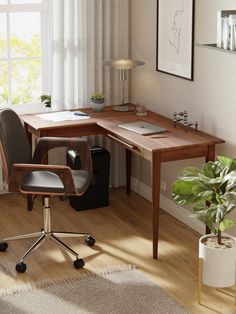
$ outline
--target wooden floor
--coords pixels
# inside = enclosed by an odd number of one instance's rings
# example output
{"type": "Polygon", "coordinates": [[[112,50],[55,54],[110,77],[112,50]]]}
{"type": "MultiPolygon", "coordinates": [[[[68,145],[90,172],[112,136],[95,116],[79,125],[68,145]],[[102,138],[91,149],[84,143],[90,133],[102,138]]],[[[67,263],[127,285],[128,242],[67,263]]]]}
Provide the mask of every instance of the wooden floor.
{"type": "MultiPolygon", "coordinates": [[[[104,267],[119,264],[134,264],[152,280],[158,284],[163,290],[192,313],[236,313],[236,308],[234,304],[234,298],[209,287],[203,287],[203,305],[199,306],[197,302],[198,234],[163,211],[161,211],[159,253],[159,260],[152,260],[151,223],[151,206],[149,202],[134,193],[130,197],[126,196],[124,188],[110,191],[110,207],[78,212],[69,207],[68,201],[59,201],[56,197],[51,201],[53,220],[53,227],[58,230],[89,232],[96,238],[96,245],[92,248],[83,245],[83,239],[67,239],[67,243],[80,253],[86,264],[83,270],[75,270],[72,265],[73,257],[48,242],[35,252],[26,260],[28,271],[24,274],[16,274],[15,269],[15,264],[31,244],[33,240],[24,240],[11,242],[7,252],[1,253],[0,258],[0,288],[24,282],[36,281],[46,278],[56,278],[64,276],[70,276],[76,273],[92,272],[104,267]]],[[[0,237],[39,231],[41,227],[41,200],[36,200],[34,210],[27,213],[25,199],[22,195],[11,194],[0,196],[0,237]]],[[[226,291],[233,295],[235,291],[231,290],[226,291]]]]}

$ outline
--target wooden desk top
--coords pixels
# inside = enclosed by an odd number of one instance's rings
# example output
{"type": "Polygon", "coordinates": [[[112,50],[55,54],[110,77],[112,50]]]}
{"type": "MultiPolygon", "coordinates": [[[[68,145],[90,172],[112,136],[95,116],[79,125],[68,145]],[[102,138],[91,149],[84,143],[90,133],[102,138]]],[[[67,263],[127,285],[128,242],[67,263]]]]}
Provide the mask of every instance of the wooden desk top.
{"type": "MultiPolygon", "coordinates": [[[[208,134],[189,128],[186,133],[184,126],[178,123],[176,129],[174,126],[172,120],[150,111],[149,110],[147,115],[141,117],[136,115],[135,112],[115,112],[109,107],[105,107],[104,112],[92,112],[91,109],[81,109],[92,117],[89,119],[58,122],[53,122],[44,120],[34,115],[21,115],[22,121],[28,124],[32,128],[37,131],[48,130],[48,136],[54,135],[56,130],[62,130],[66,128],[79,128],[94,129],[93,134],[106,134],[108,133],[122,140],[150,153],[154,151],[164,152],[167,151],[173,154],[178,151],[191,149],[199,147],[224,143],[224,140],[218,138],[208,134]],[[122,123],[127,123],[134,122],[137,121],[145,121],[167,129],[167,132],[144,136],[132,132],[121,128],[118,125],[122,123]]],[[[169,155],[168,160],[176,160],[176,158],[172,159],[170,153],[169,155]]],[[[139,155],[143,155],[142,151],[139,155]]]]}

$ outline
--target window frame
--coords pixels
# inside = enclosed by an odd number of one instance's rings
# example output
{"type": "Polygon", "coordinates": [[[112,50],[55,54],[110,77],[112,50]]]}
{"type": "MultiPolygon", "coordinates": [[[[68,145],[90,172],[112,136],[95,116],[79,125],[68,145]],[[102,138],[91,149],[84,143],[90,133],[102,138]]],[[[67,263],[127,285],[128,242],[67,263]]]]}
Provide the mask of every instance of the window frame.
{"type": "MultiPolygon", "coordinates": [[[[11,73],[10,69],[9,60],[14,60],[14,58],[10,58],[10,31],[9,33],[10,21],[9,14],[17,12],[39,12],[41,17],[41,56],[38,58],[41,59],[41,70],[42,78],[41,82],[42,86],[42,94],[51,94],[50,78],[51,74],[50,67],[50,57],[51,53],[50,36],[50,32],[51,28],[49,16],[49,0],[44,0],[40,3],[22,4],[11,4],[9,0],[8,0],[8,4],[0,4],[0,13],[6,13],[7,33],[7,54],[6,58],[9,78],[8,82],[8,88],[11,94],[11,88],[9,85],[11,85],[11,73]]],[[[0,103],[0,108],[4,108],[6,107],[11,108],[20,114],[25,113],[29,113],[40,112],[44,110],[44,105],[39,102],[37,103],[18,104],[16,105],[12,104],[2,105],[0,103]]],[[[26,57],[25,59],[31,59],[26,57]]]]}

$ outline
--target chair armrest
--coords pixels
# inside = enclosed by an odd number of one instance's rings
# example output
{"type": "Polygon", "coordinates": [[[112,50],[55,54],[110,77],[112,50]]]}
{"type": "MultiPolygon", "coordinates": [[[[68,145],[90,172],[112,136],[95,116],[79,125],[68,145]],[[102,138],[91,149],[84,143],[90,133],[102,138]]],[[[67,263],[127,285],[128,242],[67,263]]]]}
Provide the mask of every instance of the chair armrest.
{"type": "Polygon", "coordinates": [[[86,140],[79,138],[72,138],[50,137],[43,137],[41,138],[40,138],[35,149],[34,155],[33,156],[32,163],[38,164],[42,163],[43,160],[47,154],[49,150],[59,147],[66,147],[70,149],[76,150],[79,154],[81,159],[81,162],[82,170],[86,170],[92,172],[92,163],[91,156],[89,148],[89,146],[86,140]]]}
{"type": "Polygon", "coordinates": [[[73,177],[71,171],[71,170],[68,166],[50,165],[28,164],[14,164],[12,168],[9,185],[9,191],[12,192],[22,192],[21,189],[21,184],[23,179],[29,172],[38,171],[48,171],[54,173],[59,177],[62,182],[64,186],[66,196],[67,195],[77,195],[77,192],[74,183],[73,177]]]}

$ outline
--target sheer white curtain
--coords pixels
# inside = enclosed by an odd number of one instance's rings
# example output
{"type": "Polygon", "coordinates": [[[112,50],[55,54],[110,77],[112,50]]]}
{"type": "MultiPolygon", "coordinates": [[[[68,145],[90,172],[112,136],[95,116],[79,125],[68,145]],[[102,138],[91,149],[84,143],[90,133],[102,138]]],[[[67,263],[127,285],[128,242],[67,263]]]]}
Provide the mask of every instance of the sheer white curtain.
{"type": "MultiPolygon", "coordinates": [[[[129,55],[129,0],[52,0],[52,91],[53,109],[68,109],[85,107],[89,107],[89,97],[95,91],[104,91],[107,104],[116,104],[121,102],[121,93],[118,73],[107,67],[103,67],[103,62],[115,58],[127,58],[129,55]]],[[[100,137],[93,137],[90,141],[94,144],[98,144],[107,148],[111,153],[112,186],[118,186],[124,184],[124,169],[120,167],[125,163],[120,161],[124,158],[124,150],[117,145],[107,139],[100,137]]]]}

